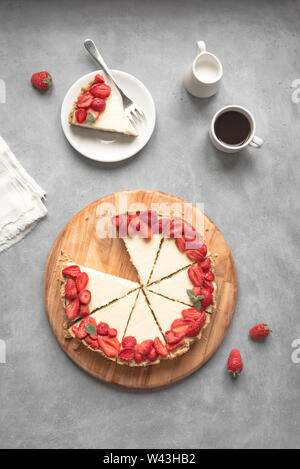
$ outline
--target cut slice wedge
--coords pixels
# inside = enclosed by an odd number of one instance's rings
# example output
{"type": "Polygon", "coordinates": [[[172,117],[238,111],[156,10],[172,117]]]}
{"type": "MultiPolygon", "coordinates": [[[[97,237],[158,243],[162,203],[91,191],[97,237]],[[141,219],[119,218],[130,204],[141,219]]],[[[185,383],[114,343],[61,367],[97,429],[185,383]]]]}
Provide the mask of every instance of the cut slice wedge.
{"type": "MultiPolygon", "coordinates": [[[[89,304],[90,313],[116,300],[141,287],[138,283],[130,281],[126,279],[112,275],[83,266],[79,265],[82,272],[86,272],[89,277],[89,281],[86,287],[91,293],[91,300],[89,304]]],[[[72,265],[70,262],[66,265],[72,265]]]]}
{"type": "Polygon", "coordinates": [[[136,269],[141,283],[143,285],[147,285],[150,276],[156,260],[159,250],[162,239],[162,237],[158,235],[154,235],[151,239],[146,239],[138,236],[132,237],[122,238],[132,263],[136,269]]]}
{"type": "Polygon", "coordinates": [[[185,305],[179,302],[171,300],[160,295],[154,293],[147,289],[144,289],[149,302],[151,308],[155,316],[157,322],[164,333],[170,329],[172,323],[175,319],[182,318],[182,312],[186,307],[185,305]]]}
{"type": "Polygon", "coordinates": [[[187,257],[185,253],[181,252],[177,247],[174,239],[170,238],[165,238],[162,243],[149,283],[149,284],[155,281],[158,281],[192,264],[191,260],[187,257]]]}
{"type": "MultiPolygon", "coordinates": [[[[139,292],[138,291],[134,291],[123,298],[114,302],[107,306],[101,308],[89,316],[89,318],[93,318],[96,322],[97,326],[101,322],[107,323],[109,327],[117,330],[117,334],[116,338],[121,342],[129,319],[133,309],[139,292]]],[[[75,325],[68,329],[72,337],[75,337],[75,335],[71,328],[75,325]]],[[[74,324],[79,325],[82,319],[74,324]]],[[[85,341],[83,341],[86,345],[85,341]]]]}
{"type": "Polygon", "coordinates": [[[153,340],[158,336],[162,342],[165,343],[165,341],[157,324],[143,292],[140,290],[136,303],[131,315],[125,334],[125,336],[133,336],[137,339],[137,343],[141,343],[145,340],[153,340]]]}

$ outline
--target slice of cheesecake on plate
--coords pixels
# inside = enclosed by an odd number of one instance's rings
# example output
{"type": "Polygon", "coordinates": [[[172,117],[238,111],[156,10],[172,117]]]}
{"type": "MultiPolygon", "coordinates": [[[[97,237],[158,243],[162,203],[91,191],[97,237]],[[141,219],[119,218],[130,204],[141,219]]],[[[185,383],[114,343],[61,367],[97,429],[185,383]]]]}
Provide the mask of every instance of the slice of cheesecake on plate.
{"type": "Polygon", "coordinates": [[[143,285],[147,285],[150,276],[155,263],[156,257],[157,257],[162,239],[162,236],[156,235],[149,239],[138,236],[122,238],[132,263],[136,269],[141,283],[143,285]]]}
{"type": "Polygon", "coordinates": [[[124,134],[134,136],[139,134],[128,118],[125,113],[122,98],[119,91],[112,82],[106,83],[104,79],[101,75],[97,74],[92,81],[82,88],[73,105],[73,107],[69,115],[69,123],[72,125],[91,129],[124,134]]]}
{"type": "MultiPolygon", "coordinates": [[[[91,297],[88,306],[89,310],[91,313],[97,309],[125,296],[129,293],[140,288],[139,284],[135,282],[119,277],[89,268],[84,266],[77,265],[81,272],[85,272],[88,276],[88,283],[83,287],[91,293],[91,297]]],[[[62,297],[66,305],[69,302],[65,296],[66,281],[68,277],[68,273],[64,277],[64,281],[61,292],[62,297]]],[[[65,265],[65,267],[69,267],[75,264],[70,262],[65,265]]]]}
{"type": "Polygon", "coordinates": [[[162,243],[154,268],[149,281],[149,284],[162,279],[192,264],[191,260],[187,257],[185,253],[181,252],[177,247],[173,238],[165,238],[162,243]]]}
{"type": "Polygon", "coordinates": [[[87,317],[79,321],[69,328],[69,332],[72,337],[80,339],[83,344],[92,350],[100,353],[111,360],[116,360],[116,359],[127,324],[137,299],[138,292],[134,291],[123,298],[101,308],[87,317]]]}

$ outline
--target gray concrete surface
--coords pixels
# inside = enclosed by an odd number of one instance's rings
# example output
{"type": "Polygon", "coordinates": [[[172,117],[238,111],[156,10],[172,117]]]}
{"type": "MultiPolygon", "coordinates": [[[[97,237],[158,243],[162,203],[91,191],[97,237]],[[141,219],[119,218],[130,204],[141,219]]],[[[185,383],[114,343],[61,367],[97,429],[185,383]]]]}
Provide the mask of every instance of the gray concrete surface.
{"type": "Polygon", "coordinates": [[[292,362],[292,341],[300,337],[299,300],[299,214],[299,127],[300,105],[292,102],[292,81],[300,77],[299,58],[300,1],[156,1],[148,2],[120,0],[27,2],[2,1],[0,5],[0,76],[7,84],[7,103],[0,105],[0,132],[29,173],[46,189],[49,214],[26,239],[0,256],[0,338],[7,343],[7,364],[0,364],[0,446],[4,448],[62,448],[179,448],[263,448],[300,447],[299,412],[300,366],[292,362]],[[177,195],[193,203],[203,202],[208,215],[223,232],[233,252],[239,278],[239,298],[235,317],[226,339],[217,353],[200,371],[167,389],[151,392],[128,392],[94,380],[73,364],[58,346],[46,319],[42,288],[44,267],[52,243],[67,221],[81,208],[105,194],[133,188],[156,189],[177,195]],[[95,38],[112,67],[130,72],[144,82],[151,92],[157,107],[157,127],[150,142],[138,156],[120,164],[95,164],[78,155],[64,138],[59,120],[61,102],[70,85],[79,77],[95,68],[82,45],[85,37],[95,38]],[[266,140],[262,150],[249,149],[236,157],[219,153],[211,146],[207,132],[209,120],[221,106],[235,103],[248,107],[256,117],[258,135],[266,140]],[[194,54],[194,42],[205,38],[209,50],[217,54],[224,64],[224,81],[218,96],[203,101],[192,98],[183,90],[182,77],[194,54]],[[225,371],[228,353],[234,346],[241,349],[245,365],[244,374],[233,383],[225,371]],[[30,87],[31,73],[46,68],[53,74],[54,88],[43,96],[30,87]],[[248,339],[249,326],[261,321],[270,323],[274,332],[267,342],[257,345],[248,339]]]}

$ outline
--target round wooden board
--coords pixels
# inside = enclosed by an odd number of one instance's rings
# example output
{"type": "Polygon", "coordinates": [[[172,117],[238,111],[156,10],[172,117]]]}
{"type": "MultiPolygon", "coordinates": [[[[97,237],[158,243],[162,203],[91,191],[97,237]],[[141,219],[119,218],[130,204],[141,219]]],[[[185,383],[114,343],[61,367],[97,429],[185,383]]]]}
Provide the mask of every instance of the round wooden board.
{"type": "MultiPolygon", "coordinates": [[[[222,342],[227,332],[233,317],[237,298],[237,278],[232,254],[222,234],[210,219],[204,215],[204,237],[209,250],[214,256],[217,287],[216,312],[212,315],[210,325],[205,329],[201,340],[196,342],[186,354],[173,360],[163,360],[160,364],[146,367],[135,367],[121,366],[104,358],[100,354],[94,353],[84,347],[74,350],[74,341],[65,339],[63,326],[66,319],[61,303],[60,292],[59,274],[57,264],[62,251],[71,256],[75,263],[80,264],[134,281],[138,281],[136,272],[131,264],[121,239],[115,238],[99,238],[96,234],[96,216],[97,208],[100,203],[109,203],[119,208],[126,197],[128,205],[135,203],[143,203],[149,208],[154,203],[178,204],[181,209],[186,202],[174,196],[154,191],[139,190],[115,193],[91,203],[72,218],[59,235],[52,248],[46,266],[44,281],[44,294],[47,314],[50,325],[59,343],[63,349],[74,362],[93,376],[111,383],[132,388],[153,388],[170,384],[187,376],[202,366],[216,351],[222,342]]],[[[194,207],[190,205],[194,221],[196,216],[201,212],[194,207]]]]}

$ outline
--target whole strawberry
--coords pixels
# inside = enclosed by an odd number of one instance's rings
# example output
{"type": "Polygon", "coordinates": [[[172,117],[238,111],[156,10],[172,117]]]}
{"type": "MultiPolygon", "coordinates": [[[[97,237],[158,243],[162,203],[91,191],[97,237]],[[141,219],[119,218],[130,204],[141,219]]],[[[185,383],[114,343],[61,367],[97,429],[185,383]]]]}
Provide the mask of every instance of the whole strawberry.
{"type": "Polygon", "coordinates": [[[249,334],[252,339],[259,339],[267,337],[270,334],[271,330],[269,326],[267,324],[263,323],[261,324],[257,324],[252,328],[250,330],[249,334]]]}
{"type": "Polygon", "coordinates": [[[228,372],[231,373],[233,378],[235,378],[239,376],[243,369],[243,364],[242,359],[240,353],[238,349],[233,349],[230,354],[228,360],[228,372]]]}
{"type": "Polygon", "coordinates": [[[52,78],[50,74],[46,71],[42,71],[36,73],[32,75],[31,80],[32,85],[36,88],[40,90],[46,90],[51,86],[52,82],[52,78]]]}

